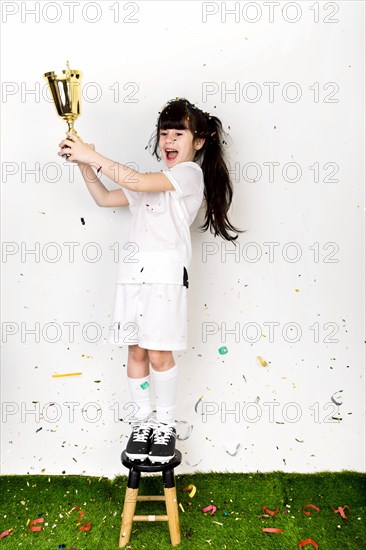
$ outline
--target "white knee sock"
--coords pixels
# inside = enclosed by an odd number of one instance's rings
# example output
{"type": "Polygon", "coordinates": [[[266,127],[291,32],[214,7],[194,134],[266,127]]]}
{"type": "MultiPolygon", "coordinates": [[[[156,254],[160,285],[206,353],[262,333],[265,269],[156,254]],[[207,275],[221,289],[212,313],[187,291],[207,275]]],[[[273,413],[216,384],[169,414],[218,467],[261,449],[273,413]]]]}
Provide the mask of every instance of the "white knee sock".
{"type": "Polygon", "coordinates": [[[178,368],[176,364],[174,367],[164,371],[157,371],[152,368],[150,370],[155,392],[156,404],[156,415],[158,422],[163,422],[167,423],[175,421],[175,415],[177,388],[178,368]]]}
{"type": "Polygon", "coordinates": [[[132,416],[137,419],[145,419],[152,411],[152,407],[150,395],[150,377],[149,375],[143,378],[133,378],[127,377],[130,393],[132,400],[135,405],[135,410],[132,416]]]}

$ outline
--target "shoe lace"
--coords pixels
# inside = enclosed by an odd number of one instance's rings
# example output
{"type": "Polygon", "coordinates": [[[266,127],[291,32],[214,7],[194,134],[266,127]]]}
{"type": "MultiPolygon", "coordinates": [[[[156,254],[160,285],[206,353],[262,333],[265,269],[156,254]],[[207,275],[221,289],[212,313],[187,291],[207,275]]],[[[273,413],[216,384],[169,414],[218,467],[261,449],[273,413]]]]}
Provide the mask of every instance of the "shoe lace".
{"type": "Polygon", "coordinates": [[[173,425],[169,425],[159,424],[155,430],[154,429],[153,438],[154,443],[166,445],[168,442],[173,433],[173,429],[174,427],[173,425]]]}
{"type": "Polygon", "coordinates": [[[146,442],[150,434],[151,429],[151,425],[147,422],[144,422],[137,426],[135,426],[133,433],[133,441],[146,442]]]}

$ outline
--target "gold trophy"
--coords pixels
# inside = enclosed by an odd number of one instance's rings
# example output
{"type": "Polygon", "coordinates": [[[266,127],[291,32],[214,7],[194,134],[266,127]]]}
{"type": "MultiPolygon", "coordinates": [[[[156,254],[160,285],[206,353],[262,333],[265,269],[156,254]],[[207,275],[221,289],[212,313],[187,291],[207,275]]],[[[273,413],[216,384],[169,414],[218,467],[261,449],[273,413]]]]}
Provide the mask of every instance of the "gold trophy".
{"type": "MultiPolygon", "coordinates": [[[[43,75],[48,83],[51,92],[54,104],[58,115],[67,122],[69,131],[79,137],[74,127],[74,123],[81,113],[81,84],[82,72],[77,70],[71,70],[67,60],[67,69],[62,71],[62,73],[48,72],[43,75]]],[[[66,154],[61,156],[68,158],[69,154],[66,154]]]]}

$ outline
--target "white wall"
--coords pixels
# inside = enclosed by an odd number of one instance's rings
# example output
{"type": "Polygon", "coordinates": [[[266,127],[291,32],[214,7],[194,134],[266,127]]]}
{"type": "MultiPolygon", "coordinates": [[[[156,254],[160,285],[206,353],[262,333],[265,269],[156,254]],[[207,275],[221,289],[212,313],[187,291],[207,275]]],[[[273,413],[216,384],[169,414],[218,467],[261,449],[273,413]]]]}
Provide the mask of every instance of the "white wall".
{"type": "MultiPolygon", "coordinates": [[[[159,112],[167,100],[180,95],[219,117],[231,134],[230,154],[235,190],[231,221],[248,230],[239,237],[237,257],[226,252],[232,247],[209,234],[193,229],[194,260],[190,270],[189,348],[176,356],[181,371],[177,415],[181,437],[192,434],[177,445],[185,457],[179,471],[311,471],[351,469],[364,472],[364,417],[363,306],[364,286],[363,189],[364,3],[355,2],[281,2],[270,22],[267,3],[227,2],[225,7],[237,9],[237,15],[226,15],[221,2],[119,2],[119,20],[115,22],[117,2],[75,2],[75,22],[69,23],[70,9],[65,2],[2,2],[3,33],[2,172],[2,240],[6,253],[2,261],[2,473],[94,474],[112,476],[125,472],[119,458],[129,433],[124,407],[130,399],[126,382],[126,350],[106,342],[112,308],[117,267],[110,247],[125,235],[131,218],[127,209],[97,208],[76,169],[56,155],[66,127],[45,97],[44,72],[64,69],[67,62],[84,72],[83,112],[76,125],[81,136],[106,156],[121,162],[136,162],[142,171],[162,169],[145,149],[159,112]],[[82,372],[81,376],[56,379],[54,373],[82,372]],[[95,242],[101,254],[99,261],[91,262],[95,250],[87,245],[95,242]],[[68,244],[77,243],[74,262],[70,261],[68,244]],[[273,100],[269,99],[269,83],[276,83],[273,100]],[[69,335],[68,324],[76,322],[74,339],[69,335]],[[267,368],[257,364],[257,355],[269,362],[267,368]],[[39,246],[39,257],[24,252],[39,246]],[[276,323],[273,340],[268,323],[276,323]],[[218,354],[221,346],[228,347],[228,354],[218,354]],[[271,179],[268,162],[276,165],[271,179]],[[224,92],[236,88],[239,97],[224,92]],[[98,336],[88,323],[101,328],[98,336]],[[61,258],[52,262],[57,247],[61,258]],[[269,243],[276,243],[271,259],[269,243]],[[261,95],[253,102],[255,88],[261,95]]],[[[118,187],[102,177],[109,190],[118,187]]]]}

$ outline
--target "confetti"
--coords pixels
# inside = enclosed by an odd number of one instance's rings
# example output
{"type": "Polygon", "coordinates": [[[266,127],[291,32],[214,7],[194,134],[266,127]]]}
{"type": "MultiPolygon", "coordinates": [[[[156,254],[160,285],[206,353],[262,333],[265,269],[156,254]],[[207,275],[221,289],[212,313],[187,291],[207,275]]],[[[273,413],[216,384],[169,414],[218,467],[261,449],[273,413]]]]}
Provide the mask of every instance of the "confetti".
{"type": "Polygon", "coordinates": [[[199,403],[203,400],[203,394],[198,400],[195,405],[194,409],[196,413],[203,415],[205,413],[198,413],[198,409],[197,411],[199,403]]]}
{"type": "Polygon", "coordinates": [[[268,514],[272,516],[276,515],[279,511],[279,509],[278,508],[274,510],[273,511],[264,506],[262,506],[262,510],[268,514]]]}
{"type": "Polygon", "coordinates": [[[216,506],[212,505],[209,505],[201,509],[205,513],[209,511],[211,511],[210,516],[214,515],[217,509],[216,506]]]}
{"type": "Polygon", "coordinates": [[[141,385],[140,383],[140,387],[144,390],[148,388],[149,387],[149,383],[147,381],[143,382],[141,385]]]}
{"type": "Polygon", "coordinates": [[[308,504],[304,506],[303,506],[302,510],[305,515],[310,516],[310,512],[305,510],[306,508],[310,508],[314,509],[318,512],[320,512],[320,509],[316,506],[312,504],[308,504]]]}
{"type": "Polygon", "coordinates": [[[241,444],[239,443],[238,443],[234,451],[232,452],[228,451],[230,450],[225,449],[226,453],[230,455],[231,456],[235,456],[237,455],[241,444]]]}
{"type": "Polygon", "coordinates": [[[194,463],[192,463],[186,460],[185,461],[186,464],[191,467],[195,467],[199,465],[202,462],[203,458],[201,458],[198,462],[194,463]]]}
{"type": "Polygon", "coordinates": [[[268,366],[268,364],[261,356],[257,356],[256,358],[260,365],[264,367],[268,366]]]}
{"type": "Polygon", "coordinates": [[[262,528],[262,532],[275,533],[282,533],[283,531],[282,529],[274,528],[262,528]]]}
{"type": "Polygon", "coordinates": [[[346,508],[349,509],[349,507],[350,506],[346,505],[342,507],[340,505],[337,509],[333,509],[334,513],[339,513],[342,518],[344,519],[348,519],[344,512],[345,507],[346,508]]]}
{"type": "Polygon", "coordinates": [[[223,355],[228,353],[228,350],[226,346],[223,346],[219,348],[218,351],[220,355],[223,355]]]}
{"type": "Polygon", "coordinates": [[[40,523],[44,523],[44,518],[38,518],[31,521],[30,522],[29,527],[30,531],[34,532],[38,532],[42,530],[42,526],[38,526],[36,527],[33,525],[40,523]]]}
{"type": "Polygon", "coordinates": [[[77,376],[82,375],[82,372],[76,372],[74,373],[55,374],[51,376],[54,378],[59,378],[64,377],[77,376]]]}
{"type": "Polygon", "coordinates": [[[189,493],[189,497],[192,498],[193,498],[196,493],[196,486],[192,484],[191,484],[186,487],[182,488],[182,491],[186,491],[184,492],[190,491],[189,493]]]}
{"type": "Polygon", "coordinates": [[[343,392],[343,390],[339,390],[339,391],[334,393],[331,397],[331,400],[335,405],[340,406],[342,405],[342,401],[338,399],[341,399],[341,396],[337,395],[343,392]],[[337,397],[334,397],[335,396],[337,397]]]}
{"type": "Polygon", "coordinates": [[[299,548],[301,548],[306,545],[311,544],[318,550],[318,544],[310,538],[302,541],[298,542],[299,548]]]}
{"type": "Polygon", "coordinates": [[[179,506],[184,513],[185,513],[184,507],[183,507],[182,503],[179,503],[179,506]]]}
{"type": "Polygon", "coordinates": [[[193,425],[188,423],[187,421],[178,421],[177,424],[176,428],[177,434],[177,439],[181,441],[187,440],[191,434],[191,433],[193,429],[193,425]],[[183,431],[183,428],[185,428],[185,431],[183,431]],[[179,429],[182,428],[182,431],[179,429]]]}
{"type": "Polygon", "coordinates": [[[13,529],[11,528],[5,531],[0,534],[0,539],[2,539],[13,533],[13,529]]]}

